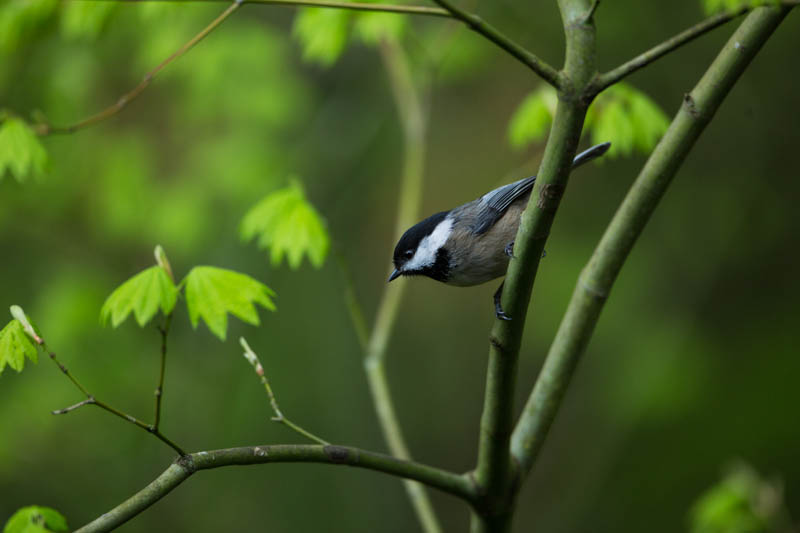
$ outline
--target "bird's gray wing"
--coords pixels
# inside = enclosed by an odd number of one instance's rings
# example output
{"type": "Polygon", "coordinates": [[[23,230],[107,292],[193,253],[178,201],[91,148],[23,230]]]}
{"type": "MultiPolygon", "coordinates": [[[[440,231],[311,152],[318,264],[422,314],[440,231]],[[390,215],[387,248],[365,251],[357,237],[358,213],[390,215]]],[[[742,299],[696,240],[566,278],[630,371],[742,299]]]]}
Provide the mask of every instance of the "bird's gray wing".
{"type": "Polygon", "coordinates": [[[489,230],[503,215],[511,204],[516,200],[527,193],[532,189],[536,178],[533,176],[500,187],[487,193],[478,200],[478,212],[472,228],[474,233],[481,234],[489,230]]]}

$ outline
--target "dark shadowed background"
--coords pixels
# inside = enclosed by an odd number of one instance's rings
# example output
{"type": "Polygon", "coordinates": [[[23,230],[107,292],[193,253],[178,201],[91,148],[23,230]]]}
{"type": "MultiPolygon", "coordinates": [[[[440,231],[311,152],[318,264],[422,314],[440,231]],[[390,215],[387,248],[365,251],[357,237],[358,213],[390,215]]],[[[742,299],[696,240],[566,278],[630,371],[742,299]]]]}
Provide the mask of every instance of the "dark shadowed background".
{"type": "MultiPolygon", "coordinates": [[[[385,71],[375,49],[354,43],[331,69],[307,63],[292,36],[292,9],[248,5],[163,73],[141,97],[115,118],[78,133],[45,138],[51,169],[42,179],[20,184],[7,175],[0,183],[0,308],[21,304],[65,363],[98,397],[149,420],[157,378],[159,337],[154,325],[141,329],[130,319],[116,330],[99,326],[99,307],[116,285],[152,263],[152,248],[162,243],[179,278],[198,263],[247,272],[276,290],[277,313],[264,312],[258,329],[231,319],[227,342],[221,343],[201,324],[195,332],[179,304],[170,341],[162,430],[190,450],[303,441],[271,420],[270,404],[235,340],[243,334],[260,355],[285,414],[332,442],[385,451],[343,297],[342,276],[332,255],[322,269],[272,267],[265,253],[238,241],[240,217],[260,198],[297,175],[348,263],[370,322],[389,269],[403,143],[385,71]]],[[[800,178],[796,157],[800,140],[799,13],[792,13],[736,86],[684,165],[620,276],[532,476],[520,496],[515,531],[672,532],[688,528],[691,505],[738,459],[783,484],[789,513],[800,520],[800,395],[798,243],[800,178]]],[[[49,412],[82,399],[49,360],[18,375],[8,369],[0,379],[0,523],[24,504],[57,507],[75,528],[121,502],[165,469],[175,454],[154,437],[97,409],[87,408],[57,418],[49,412]]],[[[0,41],[0,106],[26,116],[38,108],[55,124],[73,123],[109,104],[225,7],[191,3],[167,6],[85,3],[76,15],[53,17],[0,41]]],[[[495,284],[459,290],[418,278],[409,285],[388,355],[391,386],[413,455],[419,460],[462,472],[474,466],[495,284]]],[[[377,473],[320,465],[269,465],[202,472],[119,531],[412,531],[418,528],[400,481],[377,473]]],[[[507,140],[508,121],[519,102],[540,83],[531,72],[477,36],[460,27],[444,53],[433,91],[422,216],[469,201],[501,183],[535,173],[542,144],[515,151],[507,140]]],[[[540,268],[520,362],[519,403],[528,395],[576,278],[645,158],[637,155],[590,165],[572,178],[540,268]]],[[[608,69],[706,16],[691,2],[603,2],[597,15],[600,66],[608,69]]],[[[684,48],[628,80],[672,115],[732,31],[736,21],[684,48]]],[[[502,1],[480,4],[479,13],[554,64],[560,64],[564,40],[555,2],[502,1]]],[[[414,19],[403,42],[414,62],[431,51],[430,33],[446,21],[414,19]]],[[[468,509],[452,497],[434,494],[448,532],[467,529],[468,509]]]]}

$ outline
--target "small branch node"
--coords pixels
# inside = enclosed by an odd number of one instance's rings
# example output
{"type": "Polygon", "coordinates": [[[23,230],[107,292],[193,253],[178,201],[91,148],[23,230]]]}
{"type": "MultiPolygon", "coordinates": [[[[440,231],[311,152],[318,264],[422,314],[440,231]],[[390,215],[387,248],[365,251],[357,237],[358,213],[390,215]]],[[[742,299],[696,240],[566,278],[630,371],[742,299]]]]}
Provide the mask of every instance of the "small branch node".
{"type": "Polygon", "coordinates": [[[683,99],[684,105],[689,115],[694,118],[699,118],[701,114],[696,105],[696,103],[693,97],[690,93],[686,93],[683,99]]]}
{"type": "Polygon", "coordinates": [[[500,352],[505,354],[506,350],[506,349],[502,342],[497,338],[493,335],[492,334],[489,338],[490,345],[500,352]]]}
{"type": "Polygon", "coordinates": [[[583,278],[583,276],[578,278],[578,283],[582,289],[596,299],[602,300],[606,300],[609,295],[608,291],[600,289],[586,282],[583,278]]]}
{"type": "Polygon", "coordinates": [[[179,465],[182,468],[187,472],[191,474],[197,471],[197,468],[192,456],[187,454],[182,454],[175,460],[175,464],[179,465]]]}
{"type": "Polygon", "coordinates": [[[326,455],[332,463],[341,464],[348,463],[352,464],[358,462],[358,455],[354,454],[352,458],[349,449],[345,447],[333,445],[328,445],[323,447],[326,455]]]}

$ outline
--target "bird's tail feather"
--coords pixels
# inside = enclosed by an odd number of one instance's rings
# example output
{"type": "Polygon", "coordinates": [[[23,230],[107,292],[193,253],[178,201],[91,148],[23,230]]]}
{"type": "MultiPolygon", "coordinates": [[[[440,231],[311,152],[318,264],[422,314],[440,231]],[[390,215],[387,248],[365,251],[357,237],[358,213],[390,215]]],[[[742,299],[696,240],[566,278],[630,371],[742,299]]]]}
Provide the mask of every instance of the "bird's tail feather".
{"type": "Polygon", "coordinates": [[[610,142],[606,142],[591,147],[575,156],[572,167],[573,169],[596,158],[601,156],[607,152],[611,144],[610,142]]]}

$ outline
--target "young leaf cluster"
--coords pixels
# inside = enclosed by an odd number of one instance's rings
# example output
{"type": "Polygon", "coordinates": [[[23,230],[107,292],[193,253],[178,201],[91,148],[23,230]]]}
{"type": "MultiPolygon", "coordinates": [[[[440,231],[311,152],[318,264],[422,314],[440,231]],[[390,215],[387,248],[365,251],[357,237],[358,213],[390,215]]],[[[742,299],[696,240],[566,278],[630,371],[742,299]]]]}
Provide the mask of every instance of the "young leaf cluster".
{"type": "Polygon", "coordinates": [[[101,320],[104,325],[111,321],[112,327],[117,327],[132,313],[140,327],[146,325],[160,310],[166,317],[173,312],[181,288],[185,287],[187,308],[192,325],[196,328],[201,317],[213,334],[224,341],[227,329],[227,312],[250,324],[256,325],[260,323],[255,303],[269,310],[276,310],[271,298],[275,295],[270,288],[249,276],[231,270],[207,266],[195,266],[177,287],[172,278],[170,267],[162,248],[157,247],[156,256],[159,264],[148,268],[129,279],[112,292],[103,305],[101,311],[101,320]]]}
{"type": "MultiPolygon", "coordinates": [[[[644,93],[625,83],[618,83],[599,95],[587,111],[584,133],[588,132],[594,144],[611,141],[610,155],[629,155],[636,151],[647,154],[653,148],[668,127],[669,121],[665,113],[644,93]]],[[[545,138],[554,115],[557,99],[555,88],[543,86],[527,96],[516,110],[509,124],[508,134],[510,143],[515,147],[520,148],[545,138]]]]}
{"type": "Polygon", "coordinates": [[[46,151],[40,142],[35,132],[22,120],[16,117],[10,116],[0,122],[0,181],[8,170],[21,184],[30,176],[40,176],[45,172],[48,160],[46,151]]]}
{"type": "Polygon", "coordinates": [[[330,239],[321,216],[307,200],[300,184],[294,181],[286,187],[273,192],[264,198],[246,213],[241,223],[240,234],[243,241],[248,242],[258,236],[258,246],[262,249],[270,249],[270,258],[273,265],[279,265],[285,255],[290,268],[295,269],[300,267],[304,253],[316,268],[322,267],[330,247],[330,239]]]}
{"type": "Polygon", "coordinates": [[[303,59],[325,66],[332,66],[344,52],[352,32],[365,44],[374,45],[384,38],[399,38],[403,33],[407,24],[407,16],[389,13],[371,12],[359,13],[343,9],[303,8],[297,12],[294,24],[293,33],[300,42],[303,49],[303,59]]]}
{"type": "Polygon", "coordinates": [[[34,533],[65,532],[69,530],[67,522],[64,516],[54,509],[42,506],[27,506],[16,511],[6,523],[2,533],[34,533]]]}
{"type": "Polygon", "coordinates": [[[26,357],[34,363],[37,363],[37,350],[30,336],[26,334],[23,324],[18,319],[12,319],[0,332],[0,375],[7,365],[18,372],[23,370],[26,357]]]}

